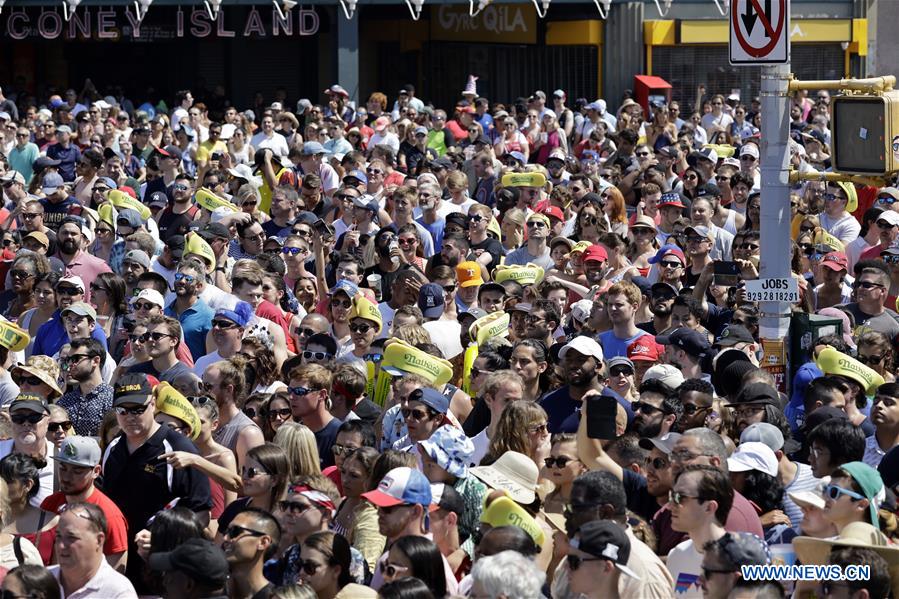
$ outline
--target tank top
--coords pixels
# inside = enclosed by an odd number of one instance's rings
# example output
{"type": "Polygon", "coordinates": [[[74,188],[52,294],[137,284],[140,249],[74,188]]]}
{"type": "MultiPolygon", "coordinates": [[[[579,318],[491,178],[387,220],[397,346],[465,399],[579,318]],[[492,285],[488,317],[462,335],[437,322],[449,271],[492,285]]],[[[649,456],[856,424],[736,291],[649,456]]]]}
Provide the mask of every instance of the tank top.
{"type": "Polygon", "coordinates": [[[732,210],[728,212],[728,216],[722,228],[732,234],[732,235],[736,235],[737,231],[735,222],[736,211],[732,210]]]}
{"type": "Polygon", "coordinates": [[[227,423],[213,433],[213,437],[216,442],[228,448],[235,452],[238,435],[241,431],[248,426],[258,427],[248,416],[241,411],[227,423]]]}

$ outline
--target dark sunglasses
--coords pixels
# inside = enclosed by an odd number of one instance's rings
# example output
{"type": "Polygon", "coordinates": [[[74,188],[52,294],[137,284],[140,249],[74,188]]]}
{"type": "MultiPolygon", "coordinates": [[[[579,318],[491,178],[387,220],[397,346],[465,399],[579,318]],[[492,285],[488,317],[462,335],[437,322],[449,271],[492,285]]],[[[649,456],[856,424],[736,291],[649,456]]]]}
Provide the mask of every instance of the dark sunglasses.
{"type": "Polygon", "coordinates": [[[645,465],[651,467],[656,470],[663,470],[669,466],[668,460],[660,457],[652,458],[647,457],[645,460],[645,465]]]}
{"type": "Polygon", "coordinates": [[[548,468],[552,468],[557,467],[561,469],[565,467],[569,462],[574,461],[574,459],[566,456],[559,456],[557,457],[548,457],[544,459],[545,466],[548,468]]]}
{"type": "Polygon", "coordinates": [[[52,422],[48,424],[48,433],[56,433],[60,431],[66,431],[72,428],[72,421],[64,421],[62,422],[52,422]]]}
{"type": "Polygon", "coordinates": [[[348,325],[349,330],[354,333],[365,334],[374,327],[366,323],[352,323],[348,325]]]}
{"type": "Polygon", "coordinates": [[[124,416],[125,415],[140,415],[144,414],[149,407],[149,403],[146,404],[132,407],[120,406],[114,407],[116,414],[124,416]]]}
{"type": "Polygon", "coordinates": [[[569,570],[572,572],[577,571],[584,562],[595,561],[601,561],[606,558],[595,557],[589,558],[582,558],[576,555],[568,554],[567,559],[569,570]]]}
{"type": "Polygon", "coordinates": [[[234,539],[245,535],[249,535],[255,537],[265,536],[266,533],[236,525],[230,525],[224,532],[224,537],[230,539],[234,539]]]}
{"type": "Polygon", "coordinates": [[[405,408],[401,410],[404,420],[408,420],[413,419],[417,421],[423,421],[429,419],[431,416],[428,410],[419,408],[413,409],[405,408]]]}
{"type": "Polygon", "coordinates": [[[272,409],[268,410],[267,416],[269,420],[282,419],[287,419],[291,417],[292,413],[290,408],[284,408],[280,409],[272,409]]]}
{"type": "Polygon", "coordinates": [[[13,423],[19,425],[25,424],[26,422],[33,425],[38,424],[47,414],[29,413],[31,414],[12,414],[10,417],[13,423]]]}

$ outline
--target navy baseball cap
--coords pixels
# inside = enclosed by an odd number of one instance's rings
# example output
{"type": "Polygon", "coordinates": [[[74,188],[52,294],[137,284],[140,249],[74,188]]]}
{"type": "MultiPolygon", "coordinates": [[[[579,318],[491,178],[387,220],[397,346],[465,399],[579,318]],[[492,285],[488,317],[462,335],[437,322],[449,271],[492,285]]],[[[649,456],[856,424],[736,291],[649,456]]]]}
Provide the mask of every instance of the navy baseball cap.
{"type": "Polygon", "coordinates": [[[443,313],[445,305],[445,299],[443,287],[435,283],[429,283],[422,286],[419,293],[418,304],[425,318],[439,318],[443,313]]]}
{"type": "Polygon", "coordinates": [[[699,332],[686,327],[680,327],[666,335],[661,335],[656,337],[656,341],[663,345],[670,345],[678,347],[694,357],[701,358],[706,356],[711,346],[706,336],[699,332]]]}

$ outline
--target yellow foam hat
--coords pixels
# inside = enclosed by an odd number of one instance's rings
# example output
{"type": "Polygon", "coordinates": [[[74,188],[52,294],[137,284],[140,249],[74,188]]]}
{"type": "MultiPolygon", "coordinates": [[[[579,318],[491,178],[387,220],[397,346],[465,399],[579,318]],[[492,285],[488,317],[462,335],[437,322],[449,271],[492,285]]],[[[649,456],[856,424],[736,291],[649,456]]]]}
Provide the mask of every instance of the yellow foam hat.
{"type": "Polygon", "coordinates": [[[143,220],[149,219],[152,215],[150,209],[142,203],[121,191],[117,190],[110,190],[107,195],[107,199],[117,208],[122,209],[132,209],[138,212],[143,220]]]}
{"type": "Polygon", "coordinates": [[[492,216],[487,228],[488,233],[492,233],[495,237],[498,240],[502,239],[502,234],[500,226],[496,218],[492,216]]]}
{"type": "Polygon", "coordinates": [[[542,188],[546,185],[547,179],[542,173],[536,172],[531,172],[527,173],[507,173],[502,177],[502,187],[533,187],[542,188]]]}
{"type": "Polygon", "coordinates": [[[381,364],[381,369],[395,376],[402,376],[406,374],[415,374],[423,377],[436,387],[441,387],[451,380],[453,373],[452,365],[449,361],[436,357],[397,339],[391,339],[385,347],[381,364]]]}
{"type": "Polygon", "coordinates": [[[214,271],[216,263],[216,257],[210,245],[195,232],[189,232],[185,237],[185,245],[183,255],[195,255],[205,262],[207,266],[207,274],[214,271]]]}
{"type": "Polygon", "coordinates": [[[840,240],[823,229],[819,228],[815,234],[813,239],[813,243],[816,244],[826,245],[834,249],[834,251],[845,251],[845,246],[840,240]]]}
{"type": "Polygon", "coordinates": [[[479,345],[483,345],[488,340],[495,337],[503,337],[508,336],[510,320],[510,315],[505,312],[494,312],[476,320],[469,326],[469,337],[479,345]]]}
{"type": "Polygon", "coordinates": [[[574,245],[569,253],[581,253],[586,251],[592,244],[591,242],[587,241],[580,241],[574,245]]]}
{"type": "Polygon", "coordinates": [[[702,148],[709,148],[714,149],[719,158],[729,158],[735,155],[736,147],[732,145],[724,144],[705,144],[702,148]]]}
{"type": "Polygon", "coordinates": [[[543,268],[533,263],[529,263],[525,266],[515,265],[498,265],[493,272],[493,278],[495,282],[501,283],[507,280],[512,280],[522,285],[527,285],[538,284],[543,280],[544,272],[543,268]]]}
{"type": "Polygon", "coordinates": [[[538,546],[542,546],[545,540],[544,532],[535,519],[509,497],[500,497],[485,507],[481,515],[480,522],[489,525],[494,528],[502,526],[514,526],[520,528],[530,536],[538,546]]]}
{"type": "Polygon", "coordinates": [[[201,431],[201,422],[197,411],[187,398],[171,385],[166,382],[160,382],[155,388],[153,394],[155,401],[156,409],[161,412],[178,419],[185,423],[191,430],[190,438],[194,440],[198,437],[201,431]]]}
{"type": "Polygon", "coordinates": [[[202,187],[195,193],[195,198],[198,204],[211,212],[218,208],[223,207],[233,212],[238,212],[239,210],[234,204],[218,196],[207,188],[202,187]]]}
{"type": "Polygon", "coordinates": [[[846,377],[859,383],[865,390],[866,395],[873,395],[879,386],[885,382],[882,376],[864,364],[832,347],[826,347],[819,353],[816,364],[825,375],[834,375],[846,377]]]}
{"type": "Polygon", "coordinates": [[[835,183],[846,193],[848,199],[846,209],[847,212],[851,213],[857,210],[858,206],[858,195],[854,184],[850,182],[841,182],[843,181],[835,183]]]}
{"type": "Polygon", "coordinates": [[[377,333],[380,333],[383,325],[381,313],[375,304],[360,294],[354,300],[354,304],[349,316],[349,320],[356,318],[362,318],[377,323],[377,333]]]}
{"type": "Polygon", "coordinates": [[[104,203],[97,208],[100,222],[104,222],[105,223],[114,229],[116,228],[116,221],[118,212],[111,203],[104,203]]]}
{"type": "Polygon", "coordinates": [[[24,350],[30,341],[30,337],[27,331],[6,320],[0,320],[0,345],[7,348],[11,351],[16,352],[24,350]]]}

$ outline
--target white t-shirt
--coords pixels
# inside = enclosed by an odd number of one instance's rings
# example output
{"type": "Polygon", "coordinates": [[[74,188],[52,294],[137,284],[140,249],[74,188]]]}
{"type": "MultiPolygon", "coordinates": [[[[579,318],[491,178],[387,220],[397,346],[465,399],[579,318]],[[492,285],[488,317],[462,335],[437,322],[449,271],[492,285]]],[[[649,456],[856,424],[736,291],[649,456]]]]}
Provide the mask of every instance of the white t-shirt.
{"type": "Polygon", "coordinates": [[[474,446],[474,451],[471,458],[471,465],[474,466],[479,465],[481,461],[486,455],[489,445],[489,439],[487,435],[487,428],[471,439],[474,446]]]}
{"type": "Polygon", "coordinates": [[[845,251],[848,262],[848,271],[852,272],[856,263],[859,261],[861,254],[872,246],[864,237],[858,237],[845,246],[845,251]]]}
{"type": "Polygon", "coordinates": [[[224,359],[217,350],[214,351],[199,358],[194,365],[193,372],[198,376],[202,378],[202,376],[208,366],[224,359]]]}
{"type": "Polygon", "coordinates": [[[277,133],[273,133],[271,138],[266,137],[265,132],[260,132],[252,137],[251,145],[257,150],[266,148],[271,150],[277,157],[287,157],[289,150],[287,142],[285,137],[277,133]]]}
{"type": "Polygon", "coordinates": [[[861,224],[850,214],[845,212],[838,218],[833,218],[824,213],[819,214],[819,221],[822,227],[832,235],[838,238],[844,245],[848,244],[858,238],[861,228],[861,224]]]}
{"type": "Polygon", "coordinates": [[[702,555],[696,551],[692,540],[688,539],[679,544],[669,552],[666,564],[674,582],[674,591],[672,596],[677,599],[703,599],[703,593],[700,582],[701,574],[702,555]]]}
{"type": "Polygon", "coordinates": [[[709,136],[713,134],[712,128],[716,126],[720,127],[726,131],[730,126],[733,121],[732,117],[723,112],[720,116],[716,116],[711,112],[704,115],[701,120],[701,125],[709,136]]]}
{"type": "Polygon", "coordinates": [[[462,352],[463,350],[460,339],[461,330],[461,326],[458,322],[449,320],[437,320],[426,322],[422,325],[429,334],[433,343],[439,347],[445,359],[450,360],[462,352]]]}
{"type": "Polygon", "coordinates": [[[378,309],[381,315],[382,321],[382,326],[381,331],[376,338],[386,338],[391,331],[394,317],[396,310],[389,306],[388,302],[380,302],[378,305],[378,309]]]}

